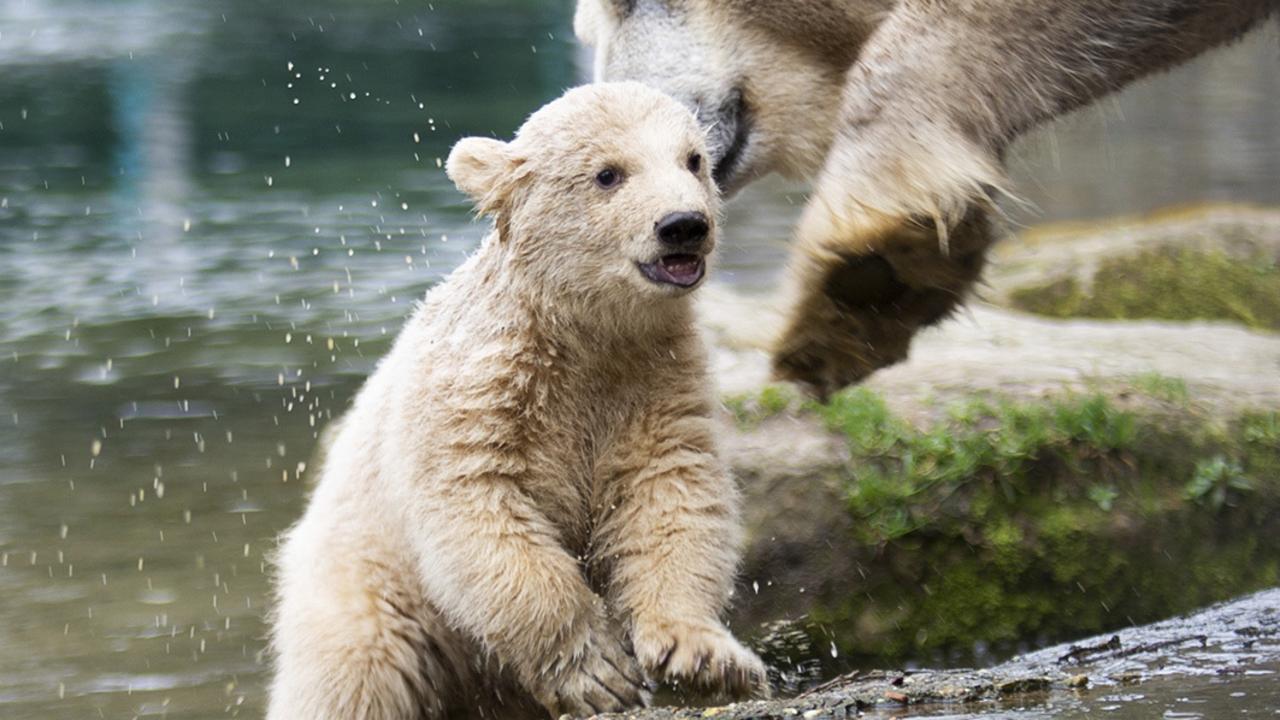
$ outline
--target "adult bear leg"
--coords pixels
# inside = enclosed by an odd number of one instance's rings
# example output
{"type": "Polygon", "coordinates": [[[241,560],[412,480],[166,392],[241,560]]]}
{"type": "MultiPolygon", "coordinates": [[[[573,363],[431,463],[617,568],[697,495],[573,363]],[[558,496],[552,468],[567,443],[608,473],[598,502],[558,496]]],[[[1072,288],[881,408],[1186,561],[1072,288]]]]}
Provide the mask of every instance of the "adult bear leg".
{"type": "Polygon", "coordinates": [[[838,127],[814,196],[799,227],[791,275],[792,315],[775,348],[774,367],[780,378],[797,381],[821,397],[905,357],[915,332],[949,313],[963,299],[980,274],[985,253],[993,238],[993,198],[1003,186],[1001,156],[1010,142],[1027,129],[1078,107],[1137,78],[1191,58],[1206,49],[1233,40],[1279,7],[1277,0],[1157,0],[1058,0],[1050,5],[1008,0],[950,0],[935,2],[901,1],[868,41],[847,78],[838,127]]]}

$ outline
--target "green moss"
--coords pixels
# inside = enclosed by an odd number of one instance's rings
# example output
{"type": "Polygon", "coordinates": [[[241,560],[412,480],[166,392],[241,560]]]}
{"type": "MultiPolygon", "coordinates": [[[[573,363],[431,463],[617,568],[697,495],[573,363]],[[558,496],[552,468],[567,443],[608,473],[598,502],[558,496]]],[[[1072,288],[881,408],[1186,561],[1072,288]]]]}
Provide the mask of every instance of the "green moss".
{"type": "Polygon", "coordinates": [[[823,419],[829,429],[845,434],[854,449],[863,452],[873,452],[886,450],[894,445],[906,432],[906,428],[897,418],[893,417],[884,400],[872,391],[860,386],[835,395],[827,405],[811,403],[806,406],[808,410],[815,411],[823,419]]]}
{"type": "Polygon", "coordinates": [[[767,415],[776,415],[788,409],[795,396],[786,388],[779,386],[767,386],[760,391],[759,404],[761,411],[767,415]]]}
{"type": "Polygon", "coordinates": [[[1156,372],[1146,372],[1133,377],[1133,385],[1136,390],[1150,397],[1172,403],[1185,404],[1189,401],[1189,392],[1185,381],[1180,378],[1166,376],[1156,372]]]}
{"type": "Polygon", "coordinates": [[[1241,435],[1247,446],[1273,450],[1280,449],[1280,412],[1258,413],[1247,413],[1241,420],[1242,431],[1241,435]]]}
{"type": "MultiPolygon", "coordinates": [[[[892,415],[881,398],[863,387],[836,396],[829,404],[810,406],[830,428],[845,435],[859,465],[849,491],[850,510],[862,521],[869,541],[882,543],[930,523],[939,503],[970,483],[982,484],[1009,502],[1038,489],[1033,469],[1041,462],[1077,463],[1086,458],[1130,448],[1138,438],[1134,415],[1115,408],[1101,395],[1068,398],[1041,405],[976,400],[949,407],[946,421],[919,432],[892,415]]],[[[1097,490],[1085,492],[1096,503],[1103,503],[1097,490]]],[[[993,511],[999,509],[983,497],[979,504],[993,511]]]]}
{"type": "Polygon", "coordinates": [[[1011,296],[1011,303],[1019,309],[1053,317],[1086,317],[1108,319],[1225,320],[1256,328],[1280,329],[1280,269],[1275,258],[1259,254],[1248,260],[1241,260],[1219,251],[1205,252],[1183,248],[1166,247],[1143,252],[1130,257],[1113,259],[1102,264],[1087,287],[1073,278],[1063,279],[1041,286],[1017,290],[1011,296]]]}
{"type": "Polygon", "coordinates": [[[727,397],[723,400],[726,407],[734,417],[737,424],[744,429],[752,428],[768,418],[780,415],[788,410],[796,400],[794,392],[785,386],[772,385],[764,387],[758,394],[740,394],[727,397]]]}
{"type": "Polygon", "coordinates": [[[726,408],[734,418],[736,424],[740,427],[747,426],[750,420],[750,414],[751,410],[749,404],[750,396],[742,394],[723,397],[723,402],[726,408]]]}
{"type": "MultiPolygon", "coordinates": [[[[1154,620],[1278,581],[1280,544],[1266,541],[1280,531],[1280,414],[1257,413],[1217,426],[1182,409],[1174,416],[1123,411],[1101,395],[1073,395],[1034,404],[989,398],[956,404],[936,426],[918,430],[893,415],[880,397],[862,387],[836,396],[829,405],[807,407],[848,439],[852,458],[842,478],[855,526],[852,547],[866,573],[852,592],[826,595],[811,616],[846,656],[877,664],[904,659],[973,661],[969,654],[979,642],[997,650],[1068,638],[1154,620]]],[[[1171,391],[1178,386],[1161,380],[1152,386],[1171,391]]]]}

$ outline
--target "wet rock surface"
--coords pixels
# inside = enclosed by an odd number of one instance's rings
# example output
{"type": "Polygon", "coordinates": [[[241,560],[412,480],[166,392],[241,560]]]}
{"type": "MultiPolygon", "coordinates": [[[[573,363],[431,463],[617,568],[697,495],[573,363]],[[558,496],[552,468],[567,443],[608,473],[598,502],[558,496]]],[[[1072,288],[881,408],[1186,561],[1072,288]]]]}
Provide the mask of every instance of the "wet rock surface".
{"type": "Polygon", "coordinates": [[[928,716],[1029,718],[1086,716],[1091,708],[1117,713],[1109,717],[1151,717],[1160,704],[1187,704],[1186,712],[1165,717],[1209,718],[1250,714],[1270,716],[1280,698],[1280,588],[1267,590],[1187,616],[1032,652],[989,669],[966,669],[858,672],[843,676],[790,698],[697,708],[657,708],[628,714],[600,716],[638,720],[672,720],[678,718],[716,718],[734,720],[787,718],[916,717],[928,716]],[[1196,700],[1198,690],[1233,706],[1229,709],[1196,700]]]}

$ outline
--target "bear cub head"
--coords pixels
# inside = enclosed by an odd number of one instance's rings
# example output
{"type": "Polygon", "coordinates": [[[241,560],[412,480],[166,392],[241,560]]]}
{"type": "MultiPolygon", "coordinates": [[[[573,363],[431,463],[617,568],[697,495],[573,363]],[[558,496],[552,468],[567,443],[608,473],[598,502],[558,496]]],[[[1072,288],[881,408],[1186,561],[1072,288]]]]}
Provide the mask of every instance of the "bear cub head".
{"type": "Polygon", "coordinates": [[[705,136],[691,113],[667,95],[636,82],[592,84],[576,88],[530,115],[511,142],[479,137],[462,138],[452,149],[447,164],[448,176],[475,201],[478,213],[494,216],[496,232],[486,241],[526,281],[560,300],[581,300],[594,306],[645,303],[684,296],[702,282],[716,239],[718,192],[710,173],[705,136]]]}

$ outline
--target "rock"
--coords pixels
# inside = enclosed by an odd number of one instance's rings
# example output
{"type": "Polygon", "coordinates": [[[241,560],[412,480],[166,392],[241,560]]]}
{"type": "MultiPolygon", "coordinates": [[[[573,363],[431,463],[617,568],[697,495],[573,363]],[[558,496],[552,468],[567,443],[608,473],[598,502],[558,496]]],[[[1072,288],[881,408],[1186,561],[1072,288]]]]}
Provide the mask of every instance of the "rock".
{"type": "Polygon", "coordinates": [[[1089,284],[1099,265],[1109,260],[1128,257],[1157,248],[1171,246],[1204,252],[1217,251],[1248,257],[1261,250],[1273,253],[1280,250],[1280,209],[1228,204],[1209,204],[1204,206],[1158,211],[1142,218],[1125,218],[1094,223],[1066,223],[1036,227],[995,246],[986,278],[985,297],[996,304],[1008,304],[1011,294],[1019,288],[1043,284],[1066,276],[1089,284]]]}
{"type": "Polygon", "coordinates": [[[1051,679],[1047,677],[1028,677],[1012,679],[997,684],[997,689],[1000,695],[1012,695],[1047,691],[1052,685],[1051,679]]]}
{"type": "Polygon", "coordinates": [[[1138,671],[1127,671],[1110,676],[1117,683],[1123,685],[1134,685],[1140,683],[1143,678],[1143,674],[1138,671]]]}
{"type": "MultiPolygon", "coordinates": [[[[986,670],[926,670],[906,672],[858,672],[837,678],[791,698],[743,703],[705,709],[655,708],[622,715],[605,715],[600,718],[643,720],[672,720],[676,718],[716,717],[725,720],[765,720],[778,717],[831,718],[853,717],[879,704],[944,707],[966,703],[966,712],[978,712],[970,704],[980,701],[1015,701],[1023,706],[1052,705],[1090,683],[1090,674],[1064,672],[1061,659],[1071,646],[1062,644],[1027,654],[986,670]]],[[[1096,686],[1140,684],[1155,680],[1202,677],[1216,668],[1246,675],[1250,668],[1277,665],[1280,655],[1280,587],[1255,594],[1187,616],[1119,632],[1118,647],[1083,661],[1080,665],[1094,672],[1122,667],[1121,672],[1097,675],[1096,686]],[[1242,635],[1269,640],[1245,649],[1242,635]]],[[[1081,644],[1109,646],[1110,634],[1081,644]]]]}

